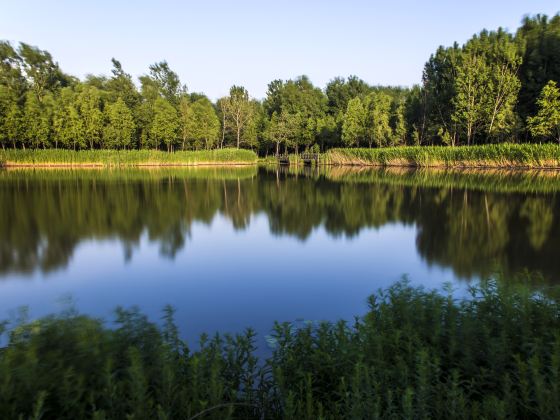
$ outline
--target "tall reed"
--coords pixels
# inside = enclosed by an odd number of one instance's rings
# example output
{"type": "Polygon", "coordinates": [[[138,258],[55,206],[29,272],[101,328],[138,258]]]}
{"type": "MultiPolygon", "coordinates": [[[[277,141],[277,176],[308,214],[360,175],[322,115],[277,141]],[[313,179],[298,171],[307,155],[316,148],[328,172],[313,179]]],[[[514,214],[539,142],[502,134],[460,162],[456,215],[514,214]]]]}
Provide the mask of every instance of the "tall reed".
{"type": "Polygon", "coordinates": [[[389,166],[440,167],[477,167],[510,168],[514,167],[527,168],[560,168],[560,145],[554,144],[522,144],[503,143],[483,145],[454,147],[434,146],[410,146],[366,149],[362,148],[330,149],[322,158],[325,163],[337,165],[366,165],[389,166]]]}

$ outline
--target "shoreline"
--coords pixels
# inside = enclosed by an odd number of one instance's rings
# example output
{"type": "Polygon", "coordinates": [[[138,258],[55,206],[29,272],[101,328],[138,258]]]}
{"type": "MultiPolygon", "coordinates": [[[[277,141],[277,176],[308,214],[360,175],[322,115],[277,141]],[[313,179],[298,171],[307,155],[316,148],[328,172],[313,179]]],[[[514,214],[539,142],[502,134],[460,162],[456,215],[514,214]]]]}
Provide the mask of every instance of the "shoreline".
{"type": "MultiPolygon", "coordinates": [[[[414,169],[427,168],[455,170],[471,169],[476,170],[498,169],[517,170],[525,170],[538,169],[556,171],[560,170],[560,144],[524,144],[502,143],[470,146],[400,146],[381,148],[334,148],[320,154],[318,161],[304,162],[299,155],[288,155],[289,163],[281,166],[288,166],[379,168],[409,168],[414,169]]],[[[8,149],[0,152],[0,168],[46,168],[161,167],[241,166],[264,165],[280,165],[275,156],[259,157],[254,151],[243,149],[222,149],[198,151],[182,151],[170,153],[156,150],[131,150],[121,151],[105,149],[76,151],[55,149],[33,150],[8,149]]]]}
{"type": "Polygon", "coordinates": [[[103,163],[22,163],[12,162],[0,163],[0,169],[21,168],[44,168],[82,168],[86,169],[95,168],[120,168],[124,167],[131,168],[135,168],[178,167],[233,167],[241,167],[257,165],[257,163],[245,162],[211,162],[189,163],[123,163],[119,164],[103,163]]]}

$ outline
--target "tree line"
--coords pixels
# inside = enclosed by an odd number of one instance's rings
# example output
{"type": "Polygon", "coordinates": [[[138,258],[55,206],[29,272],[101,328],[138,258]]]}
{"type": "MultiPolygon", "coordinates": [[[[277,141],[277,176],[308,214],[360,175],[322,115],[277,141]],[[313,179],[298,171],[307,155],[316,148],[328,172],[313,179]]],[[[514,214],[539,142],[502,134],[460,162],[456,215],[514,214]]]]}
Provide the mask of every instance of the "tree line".
{"type": "Polygon", "coordinates": [[[541,15],[526,17],[514,35],[504,30],[481,31],[464,44],[438,48],[425,65],[421,83],[412,87],[372,86],[356,76],[333,78],[323,90],[313,85],[306,76],[269,82],[265,99],[257,100],[242,86],[232,86],[228,95],[213,102],[202,93],[190,93],[166,61],[155,63],[136,82],[113,57],[111,76],[87,75],[83,81],[64,73],[48,52],[22,42],[16,48],[6,41],[0,41],[0,141],[2,148],[130,149],[193,150],[229,147],[250,148],[262,155],[307,150],[322,151],[334,147],[376,147],[406,145],[464,145],[503,142],[533,142],[560,141],[560,13],[551,18],[541,15]]]}

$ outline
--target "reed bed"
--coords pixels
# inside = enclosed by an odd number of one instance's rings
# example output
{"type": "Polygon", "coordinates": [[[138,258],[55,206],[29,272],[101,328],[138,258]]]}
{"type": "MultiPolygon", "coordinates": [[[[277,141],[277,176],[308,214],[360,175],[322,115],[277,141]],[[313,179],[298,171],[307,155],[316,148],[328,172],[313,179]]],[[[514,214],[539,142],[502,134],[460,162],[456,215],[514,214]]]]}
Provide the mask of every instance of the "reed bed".
{"type": "Polygon", "coordinates": [[[495,168],[560,168],[560,145],[554,144],[521,144],[504,143],[486,145],[454,147],[438,146],[410,146],[366,149],[362,148],[330,149],[323,157],[325,163],[335,165],[384,166],[442,167],[495,168]]]}
{"type": "Polygon", "coordinates": [[[171,153],[154,150],[83,150],[77,151],[57,149],[31,150],[8,149],[0,152],[0,161],[5,166],[108,166],[166,166],[201,165],[238,165],[255,164],[258,156],[252,151],[248,150],[228,148],[224,149],[195,151],[180,151],[171,153]]]}

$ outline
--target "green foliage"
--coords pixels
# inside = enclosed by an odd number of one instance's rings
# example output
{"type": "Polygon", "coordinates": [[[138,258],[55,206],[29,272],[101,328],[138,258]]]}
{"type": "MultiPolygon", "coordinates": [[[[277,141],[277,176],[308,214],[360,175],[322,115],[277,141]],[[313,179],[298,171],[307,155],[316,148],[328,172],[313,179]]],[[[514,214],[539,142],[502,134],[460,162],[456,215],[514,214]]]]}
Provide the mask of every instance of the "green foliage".
{"type": "Polygon", "coordinates": [[[464,128],[467,144],[471,144],[475,136],[480,133],[489,138],[493,136],[502,136],[510,130],[515,122],[514,117],[514,108],[520,87],[520,82],[517,75],[521,60],[515,43],[511,35],[500,29],[496,32],[482,31],[479,36],[474,36],[465,46],[459,56],[454,84],[455,95],[452,101],[454,108],[452,120],[464,128]]]}
{"type": "Polygon", "coordinates": [[[182,115],[182,127],[184,140],[189,142],[192,148],[196,150],[203,148],[210,149],[214,147],[218,139],[220,131],[220,123],[215,110],[210,101],[204,97],[191,104],[186,104],[182,105],[185,109],[182,115]]]}
{"type": "Polygon", "coordinates": [[[342,124],[342,140],[346,146],[358,146],[363,140],[365,136],[366,130],[365,126],[366,122],[366,111],[363,106],[361,99],[358,97],[349,100],[342,124]]]}
{"type": "Polygon", "coordinates": [[[542,91],[538,99],[537,98],[538,111],[537,115],[533,117],[529,117],[527,122],[530,132],[534,137],[553,138],[560,144],[560,91],[555,81],[549,81],[542,91]]]}
{"type": "Polygon", "coordinates": [[[180,145],[181,149],[245,147],[267,156],[284,147],[285,152],[297,154],[317,143],[322,151],[336,147],[382,147],[402,145],[461,145],[558,140],[547,111],[543,109],[539,96],[549,81],[560,82],[560,14],[552,17],[538,15],[525,18],[515,35],[502,29],[480,31],[464,44],[438,48],[425,64],[420,85],[410,88],[370,85],[356,76],[334,78],[322,89],[313,85],[306,75],[289,80],[275,80],[269,83],[266,98],[261,101],[253,99],[244,87],[232,86],[228,95],[212,103],[202,93],[190,93],[166,61],[151,64],[147,73],[139,77],[140,90],[118,60],[112,59],[113,68],[111,77],[89,75],[82,81],[64,74],[47,51],[22,43],[16,49],[7,41],[0,41],[0,145],[5,148],[117,148],[159,149],[164,145],[170,152],[180,145]],[[121,100],[131,116],[126,129],[112,126],[109,109],[121,100]],[[360,128],[357,104],[358,99],[364,108],[364,129],[360,128]],[[215,115],[219,121],[218,135],[215,115]],[[352,101],[352,111],[346,115],[352,101]]]}
{"type": "Polygon", "coordinates": [[[153,165],[185,165],[210,163],[245,163],[249,164],[256,163],[257,157],[254,152],[247,150],[226,149],[203,151],[190,151],[169,153],[153,150],[131,150],[118,152],[111,150],[76,151],[66,150],[47,150],[29,151],[8,149],[0,153],[0,158],[8,165],[39,165],[60,164],[69,165],[92,164],[102,166],[153,165]]]}
{"type": "Polygon", "coordinates": [[[376,149],[330,149],[325,156],[325,162],[336,165],[345,164],[362,165],[436,167],[477,167],[516,168],[560,168],[560,146],[552,144],[537,145],[533,144],[513,144],[503,143],[499,144],[457,147],[429,146],[391,147],[376,149]]]}
{"type": "Polygon", "coordinates": [[[537,106],[536,101],[544,86],[551,80],[560,82],[560,15],[558,14],[550,18],[545,15],[538,14],[534,16],[526,16],[516,34],[522,56],[522,62],[519,72],[521,87],[517,106],[520,118],[523,121],[537,113],[537,106]]]}
{"type": "Polygon", "coordinates": [[[389,144],[392,137],[392,131],[389,122],[390,122],[391,98],[388,94],[382,91],[375,91],[367,95],[365,99],[366,116],[365,121],[366,128],[365,132],[369,147],[373,144],[378,147],[385,146],[389,144]]]}
{"type": "Polygon", "coordinates": [[[44,148],[49,146],[50,128],[50,118],[48,106],[46,101],[40,102],[35,95],[29,91],[26,97],[23,117],[25,122],[24,127],[25,127],[24,134],[25,143],[29,146],[36,149],[40,147],[44,148]]]}
{"type": "Polygon", "coordinates": [[[85,86],[77,98],[78,107],[83,126],[82,132],[91,149],[100,145],[103,131],[103,115],[100,108],[101,101],[99,92],[97,88],[93,86],[85,86]]]}
{"type": "Polygon", "coordinates": [[[255,333],[249,329],[242,334],[209,337],[202,335],[197,349],[193,350],[180,340],[171,308],[166,308],[163,327],[157,326],[136,310],[116,309],[115,328],[108,328],[101,321],[72,312],[11,326],[7,345],[0,352],[0,415],[4,418],[30,417],[35,418],[194,418],[198,416],[213,418],[322,418],[329,419],[380,418],[557,418],[560,412],[557,395],[560,384],[560,342],[558,313],[560,304],[554,299],[520,285],[509,284],[498,278],[488,280],[470,288],[470,297],[456,300],[451,291],[444,293],[411,287],[406,280],[370,296],[368,313],[350,325],[342,320],[336,323],[310,323],[302,327],[287,323],[276,323],[268,341],[274,350],[264,362],[257,359],[255,333]]]}
{"type": "Polygon", "coordinates": [[[129,149],[132,145],[133,137],[135,126],[132,114],[126,104],[120,97],[114,104],[111,104],[106,107],[106,119],[108,123],[105,127],[103,139],[105,143],[111,147],[118,149],[129,149]]]}
{"type": "Polygon", "coordinates": [[[167,151],[173,151],[175,143],[176,143],[179,126],[179,118],[176,109],[166,100],[162,98],[158,98],[155,102],[154,107],[154,117],[151,128],[150,133],[152,137],[152,144],[156,145],[158,149],[160,144],[162,141],[167,147],[167,151]]]}

